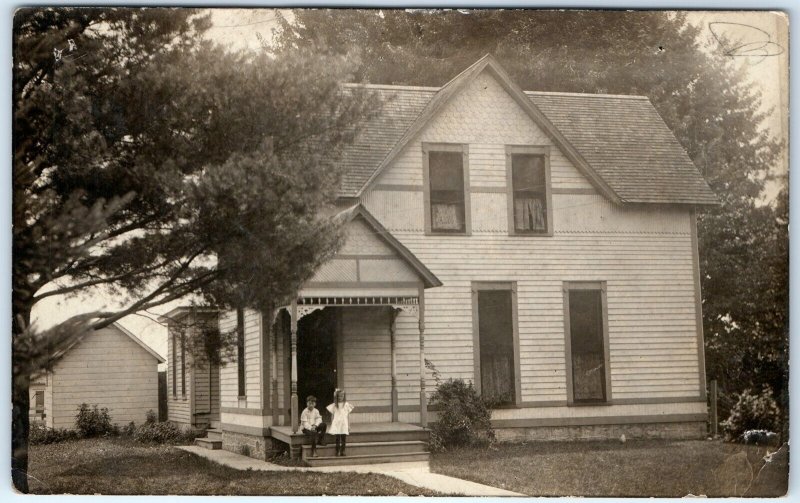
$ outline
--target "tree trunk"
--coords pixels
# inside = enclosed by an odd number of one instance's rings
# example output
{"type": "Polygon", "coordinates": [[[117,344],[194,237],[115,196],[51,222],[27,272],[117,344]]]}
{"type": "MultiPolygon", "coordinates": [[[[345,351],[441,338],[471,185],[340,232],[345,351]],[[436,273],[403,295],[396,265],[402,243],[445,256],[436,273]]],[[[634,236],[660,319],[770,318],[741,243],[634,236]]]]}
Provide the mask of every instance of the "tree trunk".
{"type": "MultiPolygon", "coordinates": [[[[12,481],[15,488],[26,495],[29,491],[28,484],[28,452],[30,425],[29,413],[30,403],[29,387],[30,383],[30,375],[19,375],[18,368],[27,366],[19,366],[14,363],[25,357],[17,352],[12,344],[12,428],[12,450],[11,454],[12,464],[12,481]]],[[[12,325],[12,335],[21,333],[29,325],[32,306],[22,302],[15,302],[12,325]]]]}
{"type": "Polygon", "coordinates": [[[14,376],[12,382],[12,480],[16,489],[23,493],[28,493],[28,444],[30,427],[29,420],[29,379],[14,376]]]}

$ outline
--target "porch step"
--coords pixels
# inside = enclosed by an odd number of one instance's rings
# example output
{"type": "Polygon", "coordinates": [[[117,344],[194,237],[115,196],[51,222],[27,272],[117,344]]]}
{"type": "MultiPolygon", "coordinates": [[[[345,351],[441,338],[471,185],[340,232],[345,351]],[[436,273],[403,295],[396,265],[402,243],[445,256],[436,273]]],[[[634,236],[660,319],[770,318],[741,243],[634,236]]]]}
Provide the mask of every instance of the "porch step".
{"type": "Polygon", "coordinates": [[[222,440],[211,440],[207,438],[195,438],[195,444],[206,449],[213,450],[220,450],[222,447],[222,440]]]}
{"type": "MultiPolygon", "coordinates": [[[[391,455],[415,453],[425,453],[428,449],[428,445],[421,441],[373,442],[353,443],[348,441],[346,448],[347,457],[351,456],[368,455],[376,456],[383,455],[391,455]]],[[[329,443],[324,446],[317,445],[317,457],[322,458],[335,457],[335,443],[329,443]]],[[[302,457],[305,461],[311,458],[311,445],[302,445],[302,457]]]]}
{"type": "Polygon", "coordinates": [[[429,461],[429,452],[415,452],[392,454],[380,454],[374,455],[370,454],[360,455],[349,455],[351,446],[347,445],[347,456],[338,457],[332,456],[307,458],[305,461],[311,467],[351,465],[373,464],[397,462],[424,461],[429,461]]]}
{"type": "MultiPolygon", "coordinates": [[[[351,431],[348,437],[347,444],[364,443],[394,442],[415,441],[425,442],[429,441],[429,431],[420,429],[419,430],[397,431],[351,431]]],[[[326,443],[335,444],[335,436],[326,434],[325,439],[326,443]]]]}
{"type": "Polygon", "coordinates": [[[222,441],[222,429],[210,428],[206,430],[206,438],[213,441],[222,441]]]}

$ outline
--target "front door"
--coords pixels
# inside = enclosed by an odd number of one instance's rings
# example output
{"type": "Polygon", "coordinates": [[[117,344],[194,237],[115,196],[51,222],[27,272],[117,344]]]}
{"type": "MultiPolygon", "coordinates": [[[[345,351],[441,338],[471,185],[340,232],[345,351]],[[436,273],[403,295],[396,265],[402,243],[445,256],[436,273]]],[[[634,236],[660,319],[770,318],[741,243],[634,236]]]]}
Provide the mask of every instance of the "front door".
{"type": "Polygon", "coordinates": [[[298,402],[300,410],[306,406],[306,396],[313,395],[317,397],[317,407],[328,422],[326,406],[332,402],[333,393],[337,385],[337,361],[336,342],[339,323],[337,308],[326,308],[312,313],[302,318],[298,324],[297,348],[298,368],[298,402]]]}

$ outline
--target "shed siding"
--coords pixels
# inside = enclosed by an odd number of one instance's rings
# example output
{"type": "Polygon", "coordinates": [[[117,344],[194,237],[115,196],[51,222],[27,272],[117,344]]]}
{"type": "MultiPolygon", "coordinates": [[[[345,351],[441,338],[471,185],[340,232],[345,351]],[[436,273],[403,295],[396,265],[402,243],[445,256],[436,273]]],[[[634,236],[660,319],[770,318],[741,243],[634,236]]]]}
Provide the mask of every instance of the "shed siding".
{"type": "Polygon", "coordinates": [[[148,410],[158,411],[158,396],[157,359],[115,327],[111,326],[93,332],[67,353],[54,369],[52,380],[52,407],[53,427],[74,428],[75,416],[81,403],[107,408],[114,424],[124,425],[132,421],[143,423],[148,410]]]}
{"type": "MultiPolygon", "coordinates": [[[[692,262],[691,220],[688,210],[663,207],[620,208],[592,190],[592,186],[492,77],[484,73],[449,103],[379,177],[375,186],[361,200],[368,210],[445,284],[425,292],[426,310],[425,354],[443,376],[474,379],[471,281],[517,281],[521,371],[520,382],[523,402],[562,402],[567,400],[566,357],[562,287],[564,281],[606,281],[612,392],[612,400],[632,400],[674,397],[692,399],[701,395],[700,387],[692,262]],[[422,142],[461,143],[469,144],[472,236],[425,236],[422,179],[422,142]],[[554,235],[550,237],[508,236],[505,145],[550,146],[551,185],[553,192],[554,235]]],[[[398,319],[398,386],[401,405],[418,404],[418,332],[412,320],[398,319]]]]}

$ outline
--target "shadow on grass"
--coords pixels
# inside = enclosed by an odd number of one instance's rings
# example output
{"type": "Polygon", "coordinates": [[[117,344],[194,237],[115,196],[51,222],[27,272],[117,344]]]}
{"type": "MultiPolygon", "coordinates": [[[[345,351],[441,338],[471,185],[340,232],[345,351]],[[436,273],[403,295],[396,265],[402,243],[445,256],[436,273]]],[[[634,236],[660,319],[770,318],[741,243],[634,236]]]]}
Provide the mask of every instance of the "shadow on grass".
{"type": "Polygon", "coordinates": [[[180,495],[292,495],[305,496],[328,495],[438,495],[433,491],[414,487],[389,477],[376,474],[242,471],[227,467],[174,448],[162,446],[145,446],[108,439],[94,439],[80,442],[36,447],[31,452],[30,488],[33,494],[57,494],[180,495]]]}

